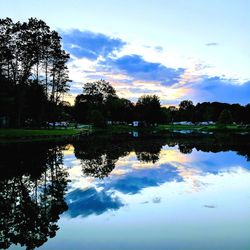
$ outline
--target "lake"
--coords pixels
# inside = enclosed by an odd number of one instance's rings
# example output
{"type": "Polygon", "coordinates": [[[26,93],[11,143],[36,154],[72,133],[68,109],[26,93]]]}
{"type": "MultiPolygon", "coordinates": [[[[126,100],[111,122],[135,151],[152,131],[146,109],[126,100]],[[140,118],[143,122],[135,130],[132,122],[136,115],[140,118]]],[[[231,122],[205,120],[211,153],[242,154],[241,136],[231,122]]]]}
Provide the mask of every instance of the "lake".
{"type": "Polygon", "coordinates": [[[198,134],[167,133],[163,135],[155,134],[144,135],[132,133],[130,134],[89,136],[71,144],[57,143],[34,143],[1,145],[0,207],[0,248],[7,249],[38,249],[111,250],[194,250],[250,250],[250,135],[198,134]]]}

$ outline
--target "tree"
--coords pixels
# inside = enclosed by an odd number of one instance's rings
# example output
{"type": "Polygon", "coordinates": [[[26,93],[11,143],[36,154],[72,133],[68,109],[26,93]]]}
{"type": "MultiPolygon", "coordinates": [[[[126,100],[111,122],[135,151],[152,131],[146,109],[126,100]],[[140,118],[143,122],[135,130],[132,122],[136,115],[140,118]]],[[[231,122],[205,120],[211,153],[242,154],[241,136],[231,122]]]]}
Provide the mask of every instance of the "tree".
{"type": "Polygon", "coordinates": [[[161,107],[161,121],[163,124],[167,124],[171,122],[172,120],[172,116],[171,112],[168,108],[164,107],[161,107]]]}
{"type": "Polygon", "coordinates": [[[138,100],[136,104],[136,108],[137,116],[138,119],[146,122],[151,124],[159,122],[161,118],[161,107],[159,97],[155,95],[142,95],[138,100]]]}
{"type": "MultiPolygon", "coordinates": [[[[31,113],[36,114],[40,111],[35,109],[35,105],[30,105],[27,110],[26,105],[27,92],[34,87],[31,85],[41,85],[42,95],[45,96],[46,101],[51,103],[50,106],[47,102],[40,102],[44,104],[43,110],[47,105],[51,107],[50,112],[51,120],[55,115],[55,110],[62,99],[65,92],[69,91],[69,84],[68,70],[66,64],[69,58],[69,54],[64,51],[61,46],[61,38],[56,31],[51,31],[48,25],[43,21],[35,18],[31,18],[26,22],[18,22],[14,23],[10,18],[0,19],[0,80],[7,79],[14,91],[11,96],[14,100],[15,106],[15,118],[13,119],[13,126],[20,126],[24,125],[25,121],[30,118],[26,111],[33,109],[31,113]]],[[[9,112],[8,117],[12,116],[9,112]]],[[[41,120],[41,118],[35,120],[41,120]]]]}
{"type": "Polygon", "coordinates": [[[232,124],[233,122],[233,120],[232,115],[230,111],[226,109],[224,109],[221,113],[218,119],[218,124],[221,125],[225,125],[232,124]]]}
{"type": "Polygon", "coordinates": [[[106,121],[103,115],[100,111],[96,110],[92,110],[92,111],[89,116],[88,120],[96,127],[102,128],[106,126],[106,121]]]}
{"type": "Polygon", "coordinates": [[[114,102],[118,99],[115,89],[110,85],[110,83],[104,80],[100,80],[98,81],[85,83],[83,87],[83,94],[78,95],[75,100],[74,110],[75,118],[77,122],[90,122],[96,124],[99,126],[104,126],[103,122],[107,119],[110,114],[108,107],[111,107],[114,102]],[[97,114],[97,118],[93,117],[97,114]]]}
{"type": "Polygon", "coordinates": [[[87,121],[88,113],[90,110],[90,104],[88,98],[89,97],[83,94],[81,94],[76,96],[74,106],[74,117],[76,121],[76,122],[81,123],[86,123],[87,121]]]}
{"type": "Polygon", "coordinates": [[[181,101],[179,105],[179,109],[182,110],[188,111],[193,110],[194,106],[192,101],[188,100],[185,100],[181,101]]]}
{"type": "Polygon", "coordinates": [[[181,121],[193,121],[194,115],[194,108],[195,108],[192,101],[188,100],[184,100],[180,102],[179,107],[179,111],[178,113],[180,122],[181,121]]]}
{"type": "Polygon", "coordinates": [[[102,79],[94,82],[88,82],[85,84],[84,85],[83,90],[83,94],[91,97],[89,101],[91,101],[92,105],[96,106],[96,107],[100,106],[106,102],[109,98],[112,98],[117,97],[115,89],[110,85],[110,83],[102,79]]]}
{"type": "Polygon", "coordinates": [[[109,98],[105,104],[105,112],[107,115],[107,119],[113,121],[117,121],[128,122],[132,121],[133,117],[134,106],[131,101],[124,98],[112,97],[114,98],[109,98]]]}

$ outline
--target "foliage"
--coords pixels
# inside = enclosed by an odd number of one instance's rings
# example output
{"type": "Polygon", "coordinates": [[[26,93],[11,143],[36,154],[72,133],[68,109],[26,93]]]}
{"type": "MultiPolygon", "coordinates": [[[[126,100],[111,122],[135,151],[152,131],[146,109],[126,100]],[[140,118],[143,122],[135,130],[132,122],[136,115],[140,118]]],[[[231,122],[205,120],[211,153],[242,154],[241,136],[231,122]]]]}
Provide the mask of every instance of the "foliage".
{"type": "Polygon", "coordinates": [[[11,147],[6,146],[1,148],[1,152],[3,152],[2,163],[3,173],[0,180],[0,249],[8,249],[13,244],[19,244],[27,249],[33,249],[42,245],[50,238],[54,237],[58,228],[57,223],[60,214],[67,210],[67,205],[64,198],[66,192],[67,182],[67,173],[62,164],[62,155],[61,148],[56,146],[50,147],[46,145],[35,147],[33,145],[25,146],[16,145],[11,147]],[[14,149],[15,157],[10,156],[14,149]]]}
{"type": "Polygon", "coordinates": [[[155,95],[142,95],[138,100],[136,104],[136,108],[138,120],[144,121],[150,124],[156,123],[160,121],[161,115],[161,107],[159,97],[155,95]]]}
{"type": "Polygon", "coordinates": [[[91,112],[88,120],[92,123],[93,123],[94,126],[100,128],[104,128],[106,126],[106,122],[104,117],[100,111],[96,110],[92,110],[92,112],[91,112]]]}
{"type": "Polygon", "coordinates": [[[83,93],[77,96],[75,100],[74,111],[75,118],[77,122],[88,123],[90,122],[93,123],[97,122],[99,127],[104,126],[103,122],[105,122],[109,120],[114,121],[125,121],[127,122],[132,121],[133,111],[133,104],[128,100],[123,98],[119,98],[116,94],[115,90],[110,84],[110,83],[104,80],[98,81],[85,83],[83,89],[83,93]],[[97,118],[93,117],[97,114],[97,118]],[[102,121],[101,123],[96,120],[102,121]]]}
{"type": "Polygon", "coordinates": [[[179,105],[179,109],[182,110],[188,111],[189,110],[193,110],[194,106],[192,101],[188,100],[184,100],[182,101],[181,101],[179,105]]]}
{"type": "Polygon", "coordinates": [[[230,111],[226,109],[224,109],[221,113],[218,120],[218,124],[221,125],[228,125],[233,123],[233,120],[232,115],[230,111]]]}
{"type": "Polygon", "coordinates": [[[89,100],[93,106],[94,105],[99,106],[106,103],[106,102],[109,98],[116,97],[116,93],[115,89],[111,86],[109,82],[106,81],[101,79],[101,80],[93,82],[86,82],[88,83],[84,84],[83,91],[84,95],[90,97],[89,100]]]}
{"type": "Polygon", "coordinates": [[[1,105],[5,105],[5,110],[0,110],[0,116],[6,116],[10,121],[10,125],[19,127],[24,126],[27,119],[32,119],[35,126],[40,126],[43,121],[48,120],[54,121],[57,106],[61,101],[64,95],[69,89],[69,84],[68,70],[66,64],[69,58],[69,54],[64,51],[61,46],[61,38],[56,31],[51,31],[49,26],[43,21],[35,18],[31,18],[26,22],[18,22],[14,23],[9,17],[5,19],[0,19],[0,73],[1,97],[3,96],[7,98],[1,98],[1,105]]]}

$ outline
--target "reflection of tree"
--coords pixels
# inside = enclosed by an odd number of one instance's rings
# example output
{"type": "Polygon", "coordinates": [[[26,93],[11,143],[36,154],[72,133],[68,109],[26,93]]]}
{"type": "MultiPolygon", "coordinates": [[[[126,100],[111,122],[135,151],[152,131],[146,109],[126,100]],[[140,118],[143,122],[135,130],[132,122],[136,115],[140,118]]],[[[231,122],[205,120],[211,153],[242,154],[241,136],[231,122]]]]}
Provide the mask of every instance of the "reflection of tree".
{"type": "Polygon", "coordinates": [[[75,156],[81,160],[82,170],[85,175],[99,178],[103,178],[109,175],[110,172],[115,168],[115,164],[118,159],[123,156],[127,155],[129,151],[129,144],[119,139],[115,139],[115,138],[111,136],[107,137],[102,137],[90,136],[84,140],[84,143],[79,142],[74,144],[75,152],[75,156]]]}
{"type": "Polygon", "coordinates": [[[95,158],[82,160],[82,169],[85,175],[94,177],[103,178],[109,175],[110,172],[115,168],[115,164],[116,160],[114,159],[109,159],[109,155],[105,154],[104,155],[100,155],[95,158]]]}
{"type": "Polygon", "coordinates": [[[151,162],[155,163],[159,158],[159,154],[163,144],[164,144],[164,140],[153,138],[141,138],[139,139],[129,138],[127,134],[126,135],[112,136],[92,136],[84,140],[84,143],[79,142],[74,144],[75,154],[77,158],[81,159],[82,169],[85,175],[99,178],[103,178],[109,175],[111,171],[115,168],[115,164],[120,157],[124,157],[130,152],[135,151],[139,161],[147,162],[151,162]]]}
{"type": "Polygon", "coordinates": [[[0,248],[6,249],[12,244],[19,244],[28,248],[26,249],[33,249],[42,245],[49,238],[54,237],[58,228],[56,224],[60,214],[68,209],[64,199],[67,183],[67,175],[62,165],[62,154],[59,147],[54,147],[50,148],[36,145],[36,150],[29,147],[16,147],[17,157],[13,157],[8,164],[7,157],[7,153],[4,158],[5,165],[0,166],[6,168],[12,168],[12,172],[4,176],[4,170],[0,180],[0,248]],[[27,164],[23,171],[20,167],[27,164]],[[38,165],[32,164],[37,161],[38,165]],[[39,161],[37,158],[39,154],[39,161]]]}
{"type": "Polygon", "coordinates": [[[197,133],[189,134],[174,133],[172,134],[165,134],[165,144],[171,147],[177,145],[181,153],[191,153],[193,149],[200,150],[204,152],[216,152],[227,151],[231,150],[232,151],[236,151],[239,155],[243,155],[248,159],[250,159],[250,135],[231,134],[227,133],[218,133],[213,135],[197,133]]]}
{"type": "Polygon", "coordinates": [[[184,154],[188,154],[192,152],[193,149],[200,150],[207,152],[216,152],[232,150],[237,151],[239,154],[244,155],[249,158],[250,152],[247,148],[250,148],[249,140],[249,136],[231,135],[217,135],[191,134],[166,133],[159,135],[145,135],[139,138],[132,138],[125,134],[121,134],[114,136],[110,135],[106,136],[92,136],[85,138],[83,142],[74,143],[76,157],[81,160],[83,173],[88,176],[103,178],[109,175],[114,168],[116,163],[119,158],[125,156],[130,152],[135,152],[138,160],[142,162],[149,162],[156,163],[159,159],[160,152],[163,145],[167,145],[170,147],[178,146],[180,152],[184,154]]]}
{"type": "Polygon", "coordinates": [[[184,154],[188,154],[192,153],[192,151],[193,147],[191,146],[190,148],[190,145],[185,144],[181,144],[180,142],[179,147],[179,151],[184,154]]]}
{"type": "Polygon", "coordinates": [[[138,142],[134,145],[134,149],[138,160],[142,162],[150,162],[155,163],[159,160],[159,156],[161,149],[165,142],[159,139],[147,139],[142,141],[141,140],[137,141],[138,142]]]}

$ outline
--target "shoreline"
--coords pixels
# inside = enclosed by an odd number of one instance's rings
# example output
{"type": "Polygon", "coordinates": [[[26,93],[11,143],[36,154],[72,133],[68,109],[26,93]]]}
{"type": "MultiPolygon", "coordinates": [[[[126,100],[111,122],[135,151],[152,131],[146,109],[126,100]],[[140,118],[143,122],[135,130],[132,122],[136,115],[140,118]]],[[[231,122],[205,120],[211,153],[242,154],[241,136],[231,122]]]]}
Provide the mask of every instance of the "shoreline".
{"type": "Polygon", "coordinates": [[[72,141],[79,140],[82,136],[86,136],[92,134],[114,134],[134,132],[134,131],[143,133],[152,132],[156,133],[173,132],[186,134],[191,133],[202,133],[206,134],[213,133],[219,133],[230,134],[234,133],[245,134],[250,134],[250,128],[236,125],[221,126],[211,125],[173,125],[161,125],[150,127],[141,128],[139,127],[133,127],[125,125],[114,125],[103,128],[66,129],[0,129],[0,143],[3,144],[13,143],[32,142],[53,142],[72,141]]]}

